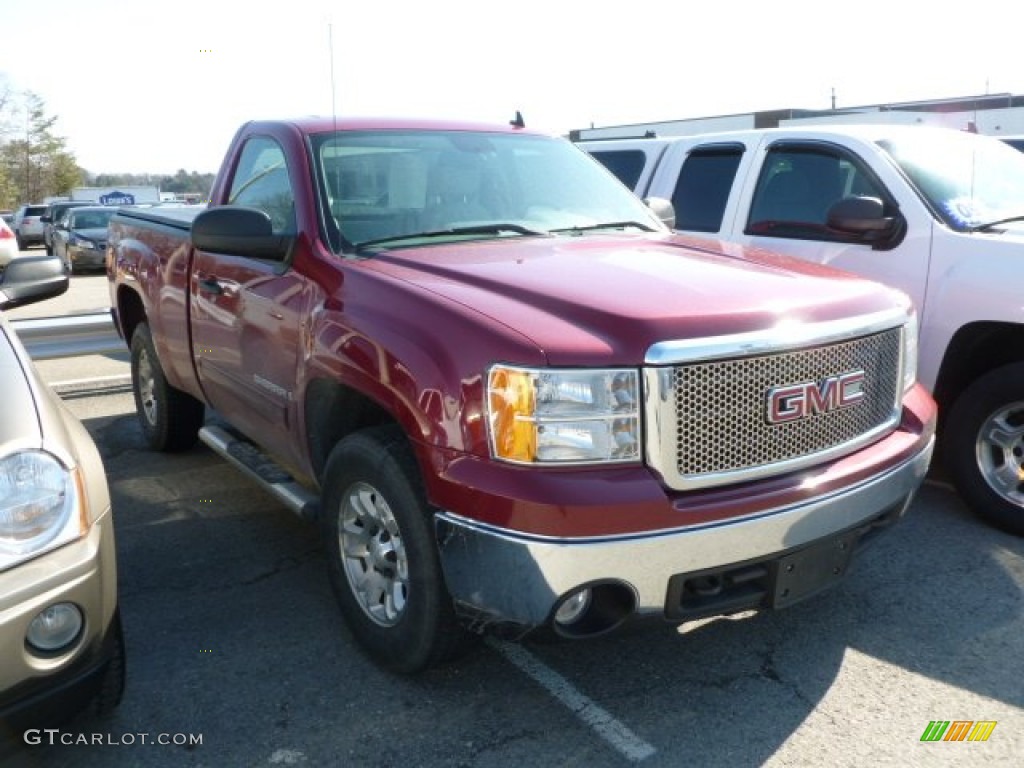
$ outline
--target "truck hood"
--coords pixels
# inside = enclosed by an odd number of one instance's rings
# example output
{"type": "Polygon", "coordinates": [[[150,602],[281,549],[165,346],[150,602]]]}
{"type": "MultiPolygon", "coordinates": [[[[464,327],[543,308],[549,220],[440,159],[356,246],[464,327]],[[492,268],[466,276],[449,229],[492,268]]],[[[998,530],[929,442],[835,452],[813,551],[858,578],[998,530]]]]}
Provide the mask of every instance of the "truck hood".
{"type": "Polygon", "coordinates": [[[553,365],[637,365],[650,347],[657,342],[735,334],[771,328],[784,323],[820,322],[873,314],[908,302],[898,292],[852,275],[758,249],[678,235],[591,234],[583,236],[500,239],[391,250],[376,255],[365,267],[422,287],[515,330],[532,340],[553,365]]]}

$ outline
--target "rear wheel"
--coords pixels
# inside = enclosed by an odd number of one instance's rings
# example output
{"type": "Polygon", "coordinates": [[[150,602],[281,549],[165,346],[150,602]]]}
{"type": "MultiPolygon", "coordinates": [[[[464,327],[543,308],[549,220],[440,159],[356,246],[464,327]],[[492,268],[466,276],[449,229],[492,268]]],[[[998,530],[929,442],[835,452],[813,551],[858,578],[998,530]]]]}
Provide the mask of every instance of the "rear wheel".
{"type": "Polygon", "coordinates": [[[400,673],[414,673],[456,657],[469,645],[470,635],[458,624],[443,576],[432,529],[432,508],[427,503],[411,448],[399,429],[388,427],[368,430],[346,437],[331,452],[325,474],[322,531],[328,555],[330,580],[340,608],[357,641],[371,657],[384,666],[400,673]]]}
{"type": "Polygon", "coordinates": [[[194,445],[203,422],[205,409],[202,402],[168,384],[159,362],[148,325],[140,322],[132,335],[131,348],[131,370],[133,390],[139,420],[145,438],[150,447],[155,450],[169,452],[185,450],[194,445]]]}
{"type": "Polygon", "coordinates": [[[952,479],[962,497],[975,513],[994,525],[1017,535],[1024,535],[1024,363],[1017,363],[991,371],[973,382],[953,403],[943,434],[943,457],[952,479]]]}

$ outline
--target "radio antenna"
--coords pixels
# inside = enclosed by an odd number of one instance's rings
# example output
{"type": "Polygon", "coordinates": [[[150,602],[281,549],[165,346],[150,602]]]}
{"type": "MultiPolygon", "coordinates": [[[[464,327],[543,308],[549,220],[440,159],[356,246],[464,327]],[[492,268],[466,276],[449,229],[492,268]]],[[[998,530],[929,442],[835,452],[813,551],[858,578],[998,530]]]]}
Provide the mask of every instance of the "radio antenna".
{"type": "Polygon", "coordinates": [[[325,214],[330,225],[328,231],[336,234],[338,239],[334,243],[335,250],[340,252],[342,238],[334,215],[331,190],[331,184],[329,179],[332,169],[334,174],[334,189],[340,190],[340,168],[337,159],[338,128],[337,123],[336,89],[334,65],[333,25],[328,23],[329,61],[331,93],[331,107],[333,140],[335,144],[333,161],[330,168],[327,167],[326,159],[327,151],[326,145],[321,146],[319,162],[323,168],[327,207],[325,214]]]}
{"type": "Polygon", "coordinates": [[[331,92],[331,103],[332,117],[335,133],[337,130],[336,90],[334,67],[333,24],[328,23],[329,50],[329,60],[331,92]]]}

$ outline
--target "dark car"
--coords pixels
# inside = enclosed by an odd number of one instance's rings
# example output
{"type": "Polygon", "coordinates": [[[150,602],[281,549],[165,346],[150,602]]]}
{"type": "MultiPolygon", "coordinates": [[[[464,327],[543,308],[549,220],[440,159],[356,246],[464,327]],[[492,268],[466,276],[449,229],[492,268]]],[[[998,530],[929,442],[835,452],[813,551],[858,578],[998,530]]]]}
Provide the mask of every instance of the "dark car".
{"type": "Polygon", "coordinates": [[[48,255],[53,255],[53,229],[62,222],[71,208],[95,205],[92,201],[72,201],[66,200],[50,203],[45,213],[41,218],[43,225],[44,246],[48,255]]]}
{"type": "Polygon", "coordinates": [[[107,228],[110,218],[117,212],[117,207],[92,205],[68,209],[64,218],[54,229],[53,240],[53,253],[60,257],[69,275],[83,268],[103,269],[104,265],[107,240],[107,228]]]}

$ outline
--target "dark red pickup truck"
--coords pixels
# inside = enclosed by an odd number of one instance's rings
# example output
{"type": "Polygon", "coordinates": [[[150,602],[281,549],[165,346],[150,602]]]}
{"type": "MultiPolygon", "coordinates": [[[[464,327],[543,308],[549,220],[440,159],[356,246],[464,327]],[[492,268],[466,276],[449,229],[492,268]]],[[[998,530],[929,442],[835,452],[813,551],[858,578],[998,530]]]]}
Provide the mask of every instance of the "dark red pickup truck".
{"type": "Polygon", "coordinates": [[[537,629],[576,639],[609,631],[632,616],[656,616],[675,623],[746,610],[784,607],[842,578],[860,545],[903,515],[930,462],[935,415],[933,400],[916,382],[915,318],[904,295],[868,281],[764,252],[673,235],[653,212],[608,173],[570,142],[523,128],[415,121],[312,120],[252,122],[239,129],[204,209],[121,209],[110,226],[108,271],[117,325],[130,346],[135,391],[142,428],[154,449],[180,450],[200,439],[265,485],[289,507],[320,522],[338,602],[358,641],[381,663],[408,673],[454,656],[474,633],[497,629],[516,637],[537,629]]]}

